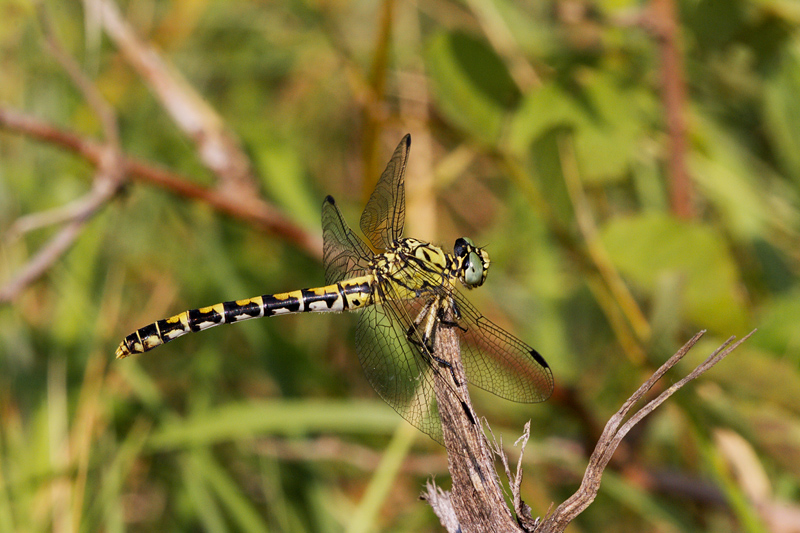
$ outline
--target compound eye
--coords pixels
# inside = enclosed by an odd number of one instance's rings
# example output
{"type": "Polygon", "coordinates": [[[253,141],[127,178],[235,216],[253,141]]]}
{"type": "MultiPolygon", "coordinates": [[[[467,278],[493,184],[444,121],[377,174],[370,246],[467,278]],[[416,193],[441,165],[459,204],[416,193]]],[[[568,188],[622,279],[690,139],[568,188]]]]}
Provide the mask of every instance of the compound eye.
{"type": "Polygon", "coordinates": [[[470,252],[465,261],[463,270],[465,283],[470,286],[478,286],[482,284],[484,276],[484,267],[480,257],[474,252],[470,252]]]}
{"type": "Polygon", "coordinates": [[[474,243],[471,239],[464,237],[456,239],[454,247],[454,252],[455,256],[460,257],[464,257],[470,247],[474,247],[474,243]]]}

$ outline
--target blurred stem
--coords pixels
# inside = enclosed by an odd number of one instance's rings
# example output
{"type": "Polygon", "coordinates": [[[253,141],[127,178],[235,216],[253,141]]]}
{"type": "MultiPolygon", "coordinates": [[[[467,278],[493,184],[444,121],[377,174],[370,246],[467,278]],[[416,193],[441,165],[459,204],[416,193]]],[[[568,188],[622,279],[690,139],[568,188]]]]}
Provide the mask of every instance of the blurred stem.
{"type": "Polygon", "coordinates": [[[713,476],[716,480],[725,496],[733,514],[738,519],[739,530],[748,533],[765,533],[769,531],[761,522],[751,504],[743,493],[741,486],[732,479],[730,470],[724,459],[723,455],[706,433],[707,428],[699,425],[703,423],[694,416],[695,430],[702,454],[705,459],[704,463],[709,466],[713,476]]]}
{"type": "MultiPolygon", "coordinates": [[[[371,92],[378,101],[384,101],[393,21],[394,17],[394,0],[384,0],[381,5],[380,18],[380,24],[369,76],[369,84],[372,90],[371,92]]],[[[381,172],[379,134],[381,124],[368,109],[363,114],[364,133],[362,138],[363,164],[362,198],[364,204],[368,199],[381,172]]]]}
{"type": "MultiPolygon", "coordinates": [[[[7,531],[15,531],[15,522],[9,487],[9,480],[6,475],[6,465],[7,461],[0,461],[0,530],[7,531]]],[[[9,457],[8,450],[0,448],[0,453],[1,451],[4,457],[9,457]]]]}
{"type": "Polygon", "coordinates": [[[144,83],[149,87],[173,122],[194,145],[197,157],[218,179],[215,187],[239,203],[246,204],[258,194],[258,186],[248,158],[237,135],[210,104],[186,79],[181,72],[165,59],[151,43],[140,38],[133,27],[126,19],[115,2],[108,0],[95,0],[102,14],[101,20],[105,33],[118,49],[126,61],[139,75],[144,83]]]}
{"type": "Polygon", "coordinates": [[[417,429],[404,421],[402,421],[395,432],[391,441],[372,478],[345,531],[349,533],[362,533],[378,530],[375,526],[376,518],[394,484],[401,467],[419,433],[417,429]]]}
{"type": "MultiPolygon", "coordinates": [[[[132,181],[142,181],[169,191],[178,196],[201,201],[213,208],[232,217],[249,221],[261,230],[274,234],[296,246],[314,258],[321,259],[322,243],[320,237],[312,234],[297,225],[279,209],[259,197],[254,197],[248,203],[243,203],[217,190],[199,186],[193,183],[191,179],[145,161],[123,156],[121,164],[132,181]]],[[[73,131],[58,128],[53,125],[12,109],[0,106],[0,129],[17,132],[34,139],[57,146],[82,157],[95,166],[102,164],[103,146],[87,137],[80,136],[73,131]]]]}
{"type": "Polygon", "coordinates": [[[211,495],[217,497],[221,504],[221,508],[232,521],[239,526],[237,530],[252,532],[267,532],[268,528],[266,523],[259,513],[256,507],[239,485],[236,484],[230,474],[221,466],[208,447],[198,447],[190,452],[190,460],[205,482],[211,495]]]}
{"type": "Polygon", "coordinates": [[[603,311],[615,335],[628,359],[635,365],[640,366],[645,362],[646,356],[644,350],[628,326],[620,307],[612,294],[608,289],[600,277],[596,275],[589,277],[585,280],[588,287],[599,306],[603,311]]]}
{"type": "Polygon", "coordinates": [[[70,502],[73,498],[72,487],[69,476],[62,474],[70,468],[70,449],[68,436],[69,420],[67,396],[66,364],[63,353],[55,353],[49,358],[47,376],[47,413],[50,469],[54,472],[63,473],[55,476],[50,485],[50,496],[49,507],[52,518],[52,532],[57,533],[66,533],[71,531],[72,524],[70,502]]]}
{"type": "Polygon", "coordinates": [[[652,0],[650,4],[650,26],[658,43],[661,63],[662,97],[669,141],[669,152],[667,162],[667,176],[670,187],[671,208],[674,215],[684,219],[693,218],[692,197],[693,193],[686,166],[686,127],[684,113],[686,94],[683,62],[678,40],[679,25],[675,0],[652,0]]]}
{"type": "MultiPolygon", "coordinates": [[[[434,163],[434,149],[437,144],[430,131],[430,122],[431,97],[423,57],[415,55],[411,61],[404,62],[402,69],[396,69],[396,78],[398,98],[398,110],[404,124],[409,126],[403,130],[413,132],[414,146],[414,155],[408,163],[407,174],[414,178],[406,180],[406,234],[417,236],[430,242],[436,242],[438,235],[437,196],[438,175],[434,163]]],[[[397,25],[393,41],[396,50],[420,50],[424,49],[418,0],[412,0],[403,4],[403,10],[396,16],[397,25]]]]}
{"type": "Polygon", "coordinates": [[[542,84],[541,79],[522,51],[515,37],[506,23],[493,0],[466,0],[466,4],[475,16],[488,41],[505,63],[512,78],[521,91],[526,93],[542,84]]]}
{"type": "Polygon", "coordinates": [[[95,437],[104,433],[107,429],[106,419],[103,415],[103,389],[107,358],[103,351],[94,351],[92,356],[86,364],[83,383],[79,392],[79,402],[72,423],[72,429],[70,437],[70,451],[77,470],[73,483],[72,519],[73,523],[72,531],[79,531],[84,509],[84,500],[87,495],[87,479],[90,466],[91,454],[95,437]]]}
{"type": "MultiPolygon", "coordinates": [[[[630,328],[628,323],[633,321],[631,317],[623,312],[631,310],[618,305],[619,300],[610,289],[590,251],[588,252],[579,244],[566,228],[561,225],[552,210],[530,178],[527,172],[513,156],[502,151],[494,154],[510,178],[545,222],[550,232],[584,274],[586,283],[606,317],[629,360],[636,362],[644,361],[644,352],[640,343],[648,337],[637,336],[630,328]]],[[[637,316],[646,323],[634,301],[633,318],[637,316]]],[[[643,329],[649,337],[649,326],[643,329]]]]}
{"type": "MultiPolygon", "coordinates": [[[[606,250],[602,245],[594,219],[579,176],[573,147],[570,137],[562,135],[558,139],[559,154],[562,172],[578,225],[584,240],[588,254],[614,300],[632,328],[639,341],[647,342],[651,335],[650,325],[616,269],[606,250]]],[[[638,364],[644,362],[644,353],[640,346],[630,337],[629,347],[635,351],[625,350],[630,355],[635,355],[633,362],[638,364]]],[[[613,319],[612,324],[620,339],[630,336],[621,323],[615,324],[613,319]]],[[[609,309],[611,317],[616,313],[609,309]]]]}
{"type": "Polygon", "coordinates": [[[209,486],[201,472],[202,464],[199,464],[197,453],[192,449],[181,454],[179,462],[182,476],[191,502],[197,515],[199,524],[204,531],[221,533],[227,530],[225,520],[217,502],[213,497],[209,486]]]}
{"type": "Polygon", "coordinates": [[[126,502],[126,482],[133,473],[137,465],[150,434],[152,421],[141,416],[134,421],[123,440],[119,441],[117,447],[111,451],[115,454],[108,460],[102,462],[102,490],[99,495],[100,505],[104,509],[105,521],[108,526],[106,531],[123,531],[126,502]],[[117,524],[121,526],[117,529],[113,528],[117,524]]]}

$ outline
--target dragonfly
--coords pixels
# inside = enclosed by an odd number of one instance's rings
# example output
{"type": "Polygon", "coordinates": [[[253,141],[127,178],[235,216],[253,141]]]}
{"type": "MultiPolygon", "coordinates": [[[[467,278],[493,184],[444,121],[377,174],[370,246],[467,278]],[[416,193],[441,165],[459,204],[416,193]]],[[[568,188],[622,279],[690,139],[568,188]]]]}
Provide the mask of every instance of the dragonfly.
{"type": "Polygon", "coordinates": [[[464,236],[455,241],[452,254],[432,244],[403,236],[405,217],[405,174],[411,143],[411,135],[406,135],[398,145],[369,199],[360,219],[360,227],[368,242],[359,237],[347,224],[334,199],[328,195],[322,204],[323,260],[326,286],[225,302],[186,311],[143,327],[125,337],[115,352],[117,359],[143,353],[191,332],[197,332],[222,324],[231,324],[250,319],[297,313],[358,311],[359,315],[355,338],[358,357],[368,380],[379,396],[409,422],[438,442],[443,443],[442,429],[435,398],[434,383],[452,365],[435,352],[436,333],[443,327],[455,328],[460,338],[461,358],[468,382],[503,398],[517,402],[532,403],[546,400],[553,391],[553,377],[549,365],[536,350],[483,316],[460,291],[478,288],[485,282],[490,264],[488,252],[464,236]]]}

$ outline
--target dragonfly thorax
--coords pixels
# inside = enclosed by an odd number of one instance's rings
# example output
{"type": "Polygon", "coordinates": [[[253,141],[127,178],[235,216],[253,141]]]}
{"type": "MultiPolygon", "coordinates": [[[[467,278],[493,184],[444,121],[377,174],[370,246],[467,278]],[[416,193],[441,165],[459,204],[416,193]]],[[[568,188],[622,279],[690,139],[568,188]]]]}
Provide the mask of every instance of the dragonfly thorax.
{"type": "Polygon", "coordinates": [[[448,255],[438,246],[413,238],[400,238],[395,244],[391,251],[382,255],[388,259],[387,265],[391,271],[404,268],[410,262],[415,265],[430,273],[436,272],[452,276],[453,257],[448,255]]]}
{"type": "Polygon", "coordinates": [[[424,288],[426,284],[454,286],[457,280],[464,286],[469,289],[481,286],[486,279],[490,261],[486,251],[478,247],[468,238],[460,238],[456,240],[453,254],[446,253],[438,246],[413,238],[402,238],[396,241],[389,252],[376,256],[371,268],[385,278],[402,279],[401,284],[408,288],[424,288]],[[411,272],[415,269],[425,272],[428,282],[417,285],[409,279],[416,276],[411,272]],[[416,266],[412,269],[407,268],[411,264],[416,266]]]}

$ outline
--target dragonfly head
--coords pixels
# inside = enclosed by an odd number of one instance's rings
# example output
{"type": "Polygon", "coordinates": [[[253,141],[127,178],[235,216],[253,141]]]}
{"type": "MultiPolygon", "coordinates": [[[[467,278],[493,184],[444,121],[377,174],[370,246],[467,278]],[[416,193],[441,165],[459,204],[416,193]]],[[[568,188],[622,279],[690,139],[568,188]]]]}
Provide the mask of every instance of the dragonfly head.
{"type": "Polygon", "coordinates": [[[474,288],[482,285],[486,278],[490,262],[488,254],[486,251],[476,246],[471,239],[464,237],[456,240],[454,247],[454,255],[460,261],[459,272],[459,280],[468,288],[474,288]]]}

